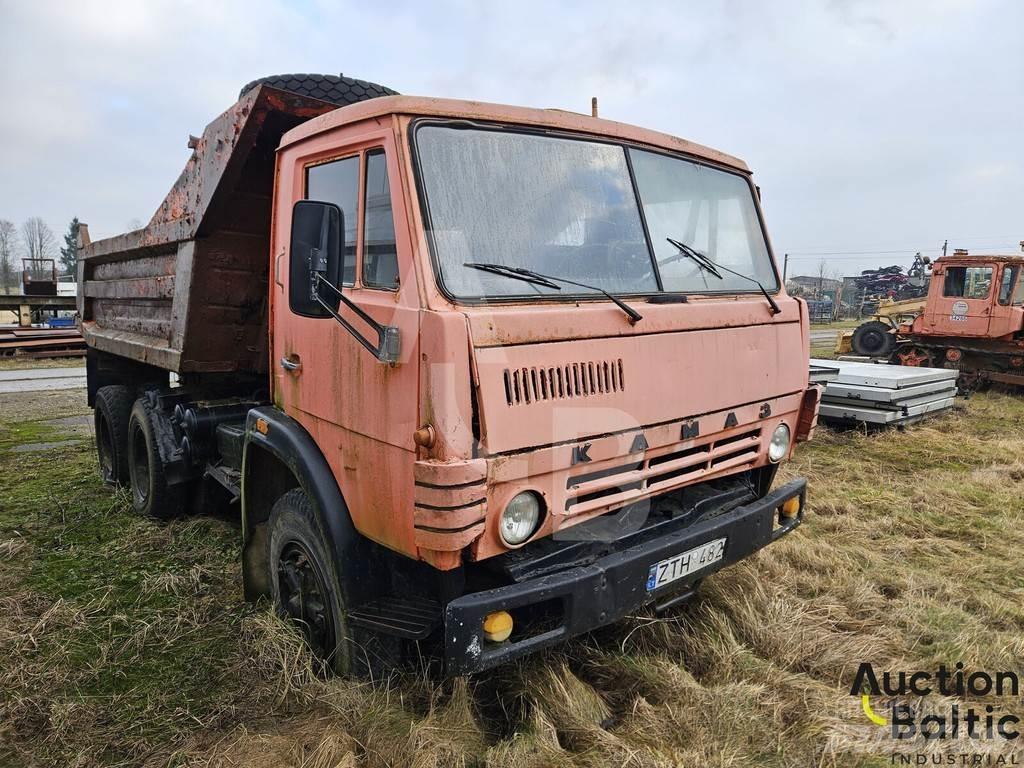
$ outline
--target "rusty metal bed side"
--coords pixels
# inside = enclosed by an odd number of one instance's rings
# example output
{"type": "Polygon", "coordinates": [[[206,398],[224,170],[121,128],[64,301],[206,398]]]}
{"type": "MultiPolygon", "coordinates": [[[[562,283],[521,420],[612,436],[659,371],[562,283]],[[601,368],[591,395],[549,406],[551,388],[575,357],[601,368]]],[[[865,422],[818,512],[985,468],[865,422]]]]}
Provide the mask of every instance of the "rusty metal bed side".
{"type": "Polygon", "coordinates": [[[192,156],[145,228],[91,243],[86,229],[78,266],[78,310],[83,335],[90,347],[177,372],[263,372],[266,368],[266,298],[274,153],[283,134],[310,118],[336,109],[338,105],[262,85],[252,90],[207,125],[201,137],[189,137],[192,156]]]}

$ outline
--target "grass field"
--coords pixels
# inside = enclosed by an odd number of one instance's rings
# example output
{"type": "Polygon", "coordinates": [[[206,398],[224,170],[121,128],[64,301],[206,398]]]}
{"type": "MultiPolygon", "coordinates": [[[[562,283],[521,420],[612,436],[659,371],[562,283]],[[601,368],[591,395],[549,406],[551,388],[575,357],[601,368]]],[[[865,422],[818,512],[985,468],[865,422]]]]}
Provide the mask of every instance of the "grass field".
{"type": "Polygon", "coordinates": [[[191,518],[164,525],[133,517],[124,494],[113,493],[98,482],[87,426],[72,427],[72,442],[35,452],[26,448],[68,440],[68,422],[56,425],[45,420],[88,413],[81,392],[0,397],[0,766],[58,765],[351,766],[781,766],[890,765],[887,750],[866,746],[879,729],[867,721],[849,690],[857,663],[870,660],[879,669],[930,669],[962,660],[968,667],[1019,670],[1024,659],[1024,400],[996,393],[973,396],[952,414],[897,433],[820,432],[783,472],[810,478],[810,509],[804,527],[763,553],[707,579],[697,600],[662,619],[642,614],[537,657],[471,679],[435,683],[413,672],[375,683],[315,679],[296,636],[261,608],[241,601],[237,523],[231,519],[191,518]]]}
{"type": "Polygon", "coordinates": [[[829,323],[811,324],[811,330],[851,330],[867,320],[853,319],[844,319],[829,323]]]}

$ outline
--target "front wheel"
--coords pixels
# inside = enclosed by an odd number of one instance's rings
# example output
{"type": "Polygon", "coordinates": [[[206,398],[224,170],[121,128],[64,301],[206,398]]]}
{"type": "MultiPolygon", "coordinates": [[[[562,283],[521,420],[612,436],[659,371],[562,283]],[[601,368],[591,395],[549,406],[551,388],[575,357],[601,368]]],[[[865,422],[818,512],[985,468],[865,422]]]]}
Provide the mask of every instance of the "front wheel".
{"type": "Polygon", "coordinates": [[[340,675],[350,674],[352,666],[351,642],[347,632],[344,603],[336,572],[315,519],[312,504],[303,490],[296,488],[284,493],[274,505],[270,515],[267,564],[270,570],[271,591],[275,607],[279,615],[297,624],[311,650],[325,669],[340,675]]]}

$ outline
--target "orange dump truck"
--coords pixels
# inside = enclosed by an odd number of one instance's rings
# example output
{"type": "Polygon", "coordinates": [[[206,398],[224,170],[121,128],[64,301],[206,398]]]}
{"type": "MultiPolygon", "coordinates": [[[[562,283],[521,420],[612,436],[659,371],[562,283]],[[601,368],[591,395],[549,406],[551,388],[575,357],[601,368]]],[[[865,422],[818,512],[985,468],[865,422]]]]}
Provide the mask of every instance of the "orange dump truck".
{"type": "Polygon", "coordinates": [[[671,136],[575,113],[396,95],[380,86],[347,78],[298,75],[257,80],[196,139],[183,173],[145,229],[85,245],[79,261],[79,306],[101,470],[108,482],[128,484],[136,510],[159,519],[235,501],[241,512],[245,596],[270,596],[281,613],[297,621],[320,659],[340,674],[398,663],[412,650],[442,660],[449,673],[475,672],[616,620],[646,605],[662,610],[690,598],[702,578],[791,532],[803,519],[805,480],[772,487],[777,468],[814,429],[818,397],[808,382],[808,320],[804,304],[781,287],[749,170],[739,159],[671,136]]]}

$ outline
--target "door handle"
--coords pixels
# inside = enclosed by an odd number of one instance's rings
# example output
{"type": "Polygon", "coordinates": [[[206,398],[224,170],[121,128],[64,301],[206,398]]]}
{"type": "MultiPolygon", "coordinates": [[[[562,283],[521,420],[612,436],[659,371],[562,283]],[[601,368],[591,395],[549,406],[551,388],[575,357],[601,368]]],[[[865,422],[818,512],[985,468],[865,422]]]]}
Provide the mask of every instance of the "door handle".
{"type": "Polygon", "coordinates": [[[283,283],[280,277],[280,261],[284,254],[283,249],[282,252],[278,254],[275,259],[274,278],[274,283],[283,289],[284,287],[283,283]]]}
{"type": "Polygon", "coordinates": [[[300,369],[302,363],[297,359],[292,359],[288,357],[282,357],[280,360],[281,367],[290,372],[294,372],[300,369]]]}

